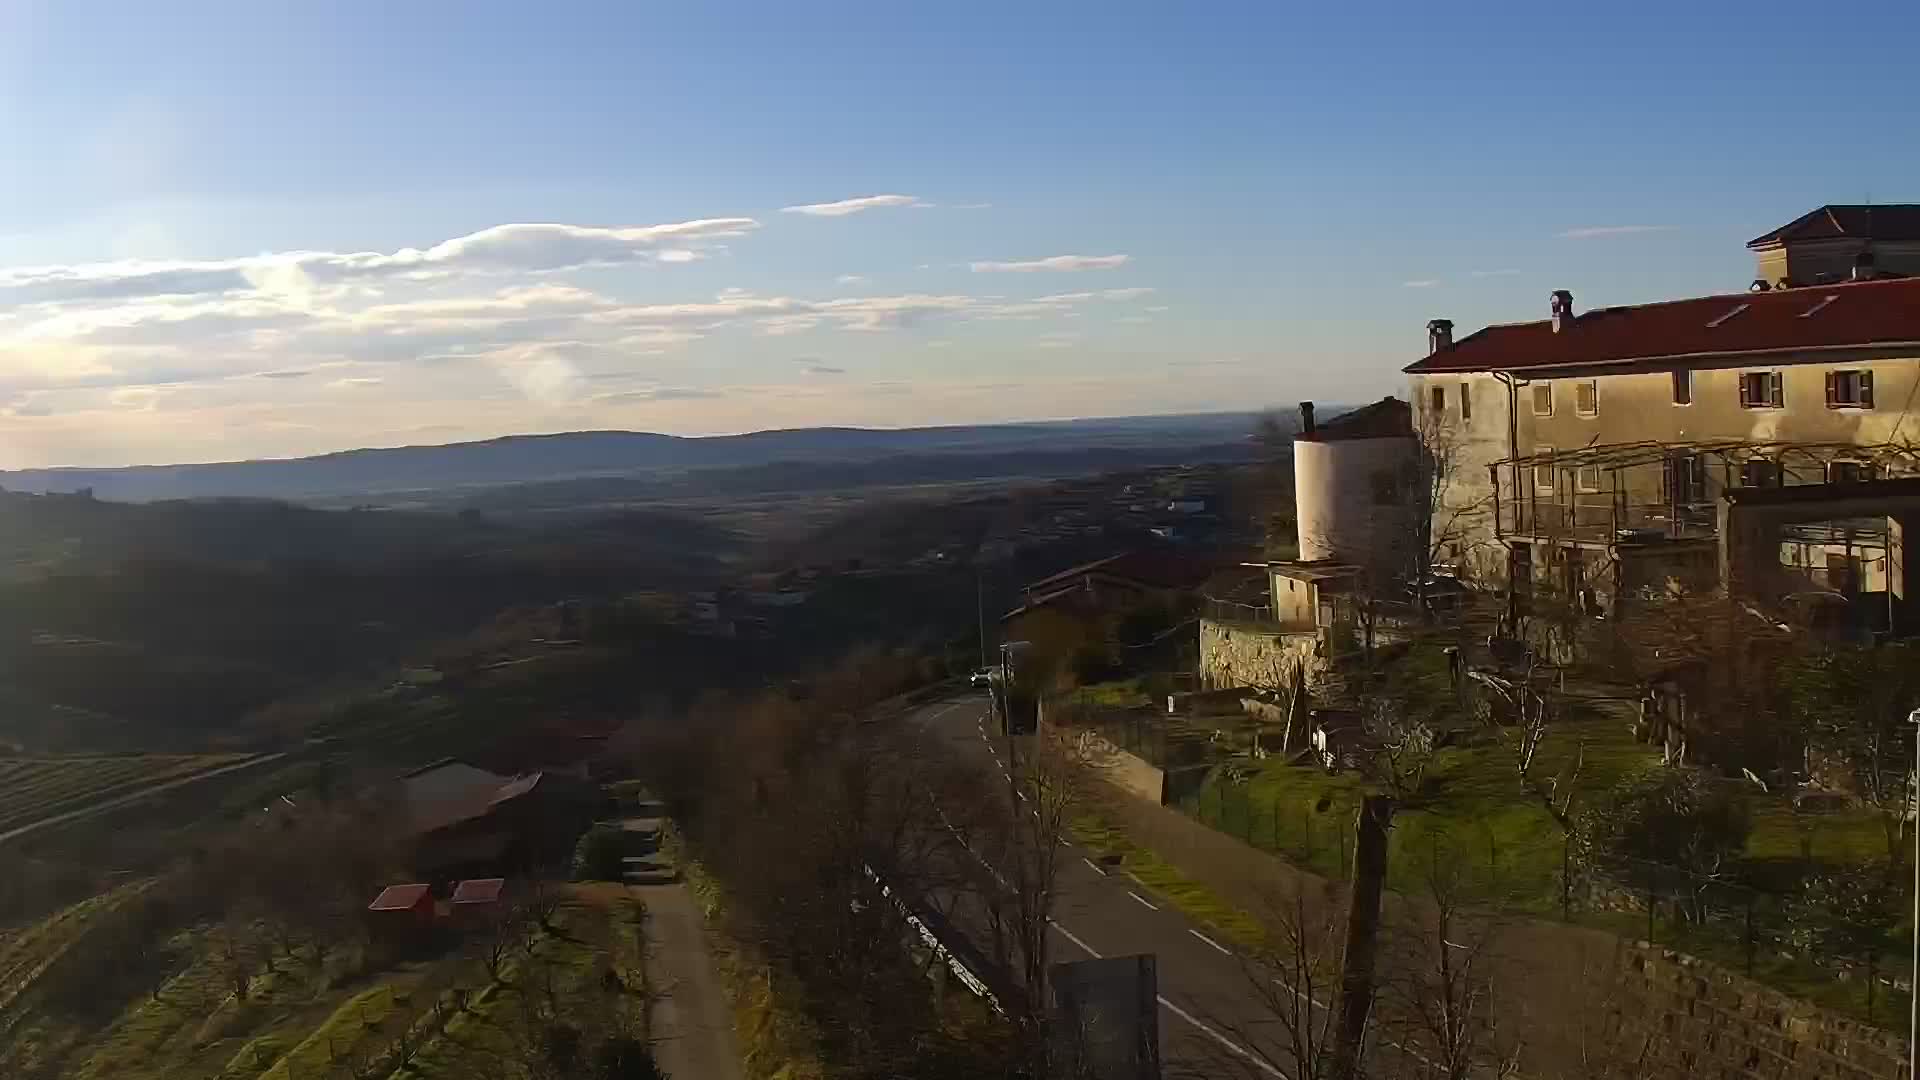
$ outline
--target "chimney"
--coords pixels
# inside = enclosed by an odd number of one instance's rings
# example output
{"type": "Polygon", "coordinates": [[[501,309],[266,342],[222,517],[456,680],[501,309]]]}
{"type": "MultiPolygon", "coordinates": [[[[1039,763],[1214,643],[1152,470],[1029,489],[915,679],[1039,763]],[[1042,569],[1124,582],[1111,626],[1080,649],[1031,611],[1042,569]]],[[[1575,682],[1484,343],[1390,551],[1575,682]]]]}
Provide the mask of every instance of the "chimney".
{"type": "Polygon", "coordinates": [[[1851,272],[1852,281],[1866,281],[1875,279],[1877,275],[1876,261],[1871,248],[1862,251],[1854,257],[1851,272]]]}
{"type": "Polygon", "coordinates": [[[1430,320],[1427,325],[1429,340],[1429,356],[1453,346],[1453,324],[1451,320],[1443,319],[1430,320]]]}
{"type": "Polygon", "coordinates": [[[1574,319],[1573,298],[1569,290],[1556,290],[1551,294],[1550,307],[1554,332],[1558,333],[1570,327],[1574,319]]]}
{"type": "Polygon", "coordinates": [[[1301,401],[1299,405],[1301,420],[1301,434],[1310,435],[1316,431],[1315,412],[1315,404],[1311,401],[1301,401]]]}

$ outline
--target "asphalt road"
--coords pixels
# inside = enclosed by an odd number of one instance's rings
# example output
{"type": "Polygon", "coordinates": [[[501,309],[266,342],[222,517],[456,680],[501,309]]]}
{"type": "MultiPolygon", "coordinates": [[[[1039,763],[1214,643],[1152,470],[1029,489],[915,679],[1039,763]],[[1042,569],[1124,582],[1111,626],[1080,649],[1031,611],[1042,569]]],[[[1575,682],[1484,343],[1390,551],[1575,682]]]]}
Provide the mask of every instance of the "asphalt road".
{"type": "MultiPolygon", "coordinates": [[[[1242,1075],[1290,1080],[1294,1071],[1284,1029],[1254,992],[1254,980],[1269,978],[1229,947],[1117,868],[1103,868],[1070,839],[1059,868],[1053,961],[1150,953],[1157,955],[1163,1068],[1166,1077],[1242,1075]]],[[[962,760],[978,762],[983,768],[1000,769],[1004,740],[987,728],[988,705],[982,695],[933,702],[909,714],[905,719],[962,760]]]]}

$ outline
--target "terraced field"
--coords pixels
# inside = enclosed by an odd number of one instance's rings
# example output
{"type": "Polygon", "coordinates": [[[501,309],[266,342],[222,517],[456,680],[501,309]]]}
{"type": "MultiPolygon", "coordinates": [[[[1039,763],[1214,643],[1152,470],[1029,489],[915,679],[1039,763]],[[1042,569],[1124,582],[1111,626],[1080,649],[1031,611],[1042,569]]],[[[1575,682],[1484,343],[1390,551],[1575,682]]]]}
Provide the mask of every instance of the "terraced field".
{"type": "Polygon", "coordinates": [[[0,833],[56,815],[245,761],[252,755],[235,754],[176,755],[141,754],[105,756],[0,757],[0,833]]]}

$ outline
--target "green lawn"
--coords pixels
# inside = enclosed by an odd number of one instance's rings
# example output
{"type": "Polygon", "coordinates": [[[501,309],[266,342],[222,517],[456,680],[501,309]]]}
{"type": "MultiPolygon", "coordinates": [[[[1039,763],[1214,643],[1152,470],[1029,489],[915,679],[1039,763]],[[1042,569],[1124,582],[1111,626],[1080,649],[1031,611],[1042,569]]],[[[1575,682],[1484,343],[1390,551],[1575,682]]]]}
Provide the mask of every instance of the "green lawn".
{"type": "Polygon", "coordinates": [[[1120,858],[1120,869],[1146,888],[1194,919],[1251,948],[1257,948],[1266,934],[1256,919],[1221,899],[1204,886],[1188,877],[1153,851],[1137,846],[1122,832],[1095,816],[1084,816],[1075,821],[1070,829],[1076,841],[1103,856],[1120,858]]]}
{"type": "MultiPolygon", "coordinates": [[[[1419,891],[1422,869],[1438,857],[1470,867],[1485,899],[1536,912],[1558,907],[1565,834],[1537,797],[1521,789],[1512,750],[1503,742],[1471,729],[1472,745],[1437,751],[1422,795],[1399,808],[1394,821],[1390,886],[1400,891],[1419,891]]],[[[1217,768],[1182,808],[1204,822],[1330,877],[1345,878],[1349,867],[1352,820],[1362,797],[1381,788],[1353,771],[1328,772],[1272,759],[1217,768]],[[1243,783],[1229,774],[1250,770],[1243,783]]],[[[1576,799],[1596,797],[1622,780],[1657,765],[1657,754],[1633,741],[1624,719],[1608,710],[1558,723],[1536,756],[1532,773],[1541,779],[1568,775],[1576,758],[1580,760],[1576,799]]]]}

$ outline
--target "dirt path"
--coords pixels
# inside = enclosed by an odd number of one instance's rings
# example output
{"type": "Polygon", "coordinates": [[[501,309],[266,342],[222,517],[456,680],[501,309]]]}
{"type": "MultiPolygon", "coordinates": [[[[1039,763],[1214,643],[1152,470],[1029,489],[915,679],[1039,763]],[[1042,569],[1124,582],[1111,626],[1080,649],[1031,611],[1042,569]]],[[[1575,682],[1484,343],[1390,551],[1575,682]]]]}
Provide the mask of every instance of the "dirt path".
{"type": "Polygon", "coordinates": [[[655,1054],[662,1069],[675,1080],[744,1080],[741,1052],[734,1032],[731,1011],[708,952],[700,911],[683,883],[628,886],[647,906],[648,961],[651,977],[663,993],[652,1013],[652,1032],[655,1054]]]}

